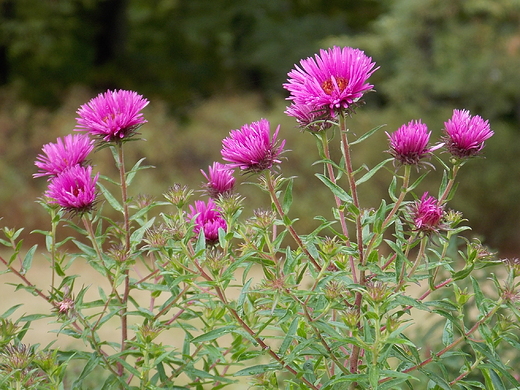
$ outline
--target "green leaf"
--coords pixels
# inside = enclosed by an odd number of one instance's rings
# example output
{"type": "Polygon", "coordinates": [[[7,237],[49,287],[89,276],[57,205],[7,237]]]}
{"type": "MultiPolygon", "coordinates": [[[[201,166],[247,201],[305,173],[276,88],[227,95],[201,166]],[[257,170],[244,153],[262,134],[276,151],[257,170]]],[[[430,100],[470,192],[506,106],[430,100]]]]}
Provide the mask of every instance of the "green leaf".
{"type": "Polygon", "coordinates": [[[453,323],[448,318],[443,329],[442,339],[443,345],[446,346],[450,345],[453,341],[454,337],[453,330],[453,323]]]}
{"type": "Polygon", "coordinates": [[[95,249],[82,243],[82,242],[75,240],[73,240],[73,241],[80,250],[88,256],[93,258],[97,256],[95,249]]]}
{"type": "Polygon", "coordinates": [[[518,380],[517,380],[508,372],[508,368],[496,357],[494,353],[495,351],[490,349],[487,345],[469,340],[468,342],[474,350],[479,352],[486,356],[489,363],[479,365],[479,368],[491,368],[497,371],[510,382],[515,384],[519,384],[518,380]]]}
{"type": "Polygon", "coordinates": [[[452,389],[448,382],[438,375],[430,371],[424,370],[425,369],[420,369],[421,372],[425,375],[441,389],[446,390],[452,390],[452,389]]]}
{"type": "Polygon", "coordinates": [[[129,187],[134,178],[136,173],[140,170],[149,168],[153,168],[153,166],[147,166],[139,167],[146,158],[145,159],[144,157],[139,160],[136,163],[131,170],[127,172],[126,177],[126,183],[129,187]]]}
{"type": "Polygon", "coordinates": [[[352,197],[343,189],[336,184],[334,183],[327,177],[322,174],[317,173],[316,176],[319,179],[331,190],[334,195],[338,197],[341,201],[348,203],[352,203],[352,197]]]}
{"type": "Polygon", "coordinates": [[[206,241],[204,231],[204,229],[200,229],[199,234],[195,247],[195,251],[196,255],[200,254],[201,253],[205,250],[206,246],[206,241]]]}
{"type": "Polygon", "coordinates": [[[101,192],[110,205],[117,211],[122,213],[125,211],[124,210],[122,206],[116,198],[98,181],[97,184],[101,192]]]}
{"type": "Polygon", "coordinates": [[[30,314],[32,315],[27,315],[20,318],[19,320],[25,322],[33,322],[33,321],[45,318],[48,318],[53,316],[53,314],[30,314]]]}
{"type": "MultiPolygon", "coordinates": [[[[347,387],[334,387],[338,384],[343,383],[347,383],[365,381],[367,380],[367,375],[365,374],[351,374],[349,375],[348,375],[337,377],[327,382],[323,385],[322,390],[344,389],[347,387]]],[[[364,388],[366,387],[362,387],[360,388],[364,388]]]]}
{"type": "Polygon", "coordinates": [[[398,303],[404,306],[411,306],[424,311],[430,312],[430,308],[427,305],[420,301],[416,299],[409,296],[400,294],[396,294],[394,298],[398,303]]]}
{"type": "Polygon", "coordinates": [[[481,371],[484,377],[484,381],[487,389],[494,390],[506,390],[504,384],[501,379],[496,373],[493,369],[482,369],[481,367],[481,371]]]}
{"type": "Polygon", "coordinates": [[[153,225],[155,218],[156,217],[153,217],[145,224],[138,229],[133,232],[130,237],[130,241],[132,248],[134,248],[140,243],[141,243],[143,237],[147,230],[153,225]]]}
{"type": "Polygon", "coordinates": [[[101,359],[101,357],[93,353],[80,374],[77,378],[72,385],[72,389],[74,390],[78,389],[78,390],[83,388],[82,383],[84,378],[90,374],[98,365],[101,359]]]}
{"type": "Polygon", "coordinates": [[[468,275],[470,275],[473,270],[475,266],[475,263],[469,263],[471,264],[467,264],[462,270],[452,273],[452,277],[454,281],[459,280],[465,279],[468,275]]]}
{"type": "Polygon", "coordinates": [[[446,190],[449,179],[448,178],[448,171],[444,169],[443,173],[440,185],[439,184],[438,198],[440,198],[444,192],[446,190]]]}
{"type": "Polygon", "coordinates": [[[411,184],[407,189],[408,192],[410,192],[414,190],[422,181],[429,173],[431,171],[427,171],[424,173],[411,184]]]}
{"type": "Polygon", "coordinates": [[[364,141],[364,140],[368,138],[377,132],[377,131],[386,126],[386,124],[384,124],[376,127],[364,134],[356,140],[350,142],[350,145],[354,145],[364,141]]]}
{"type": "Polygon", "coordinates": [[[249,288],[254,278],[250,278],[244,285],[237,300],[237,310],[239,315],[243,313],[243,307],[249,291],[249,288]]]}
{"type": "Polygon", "coordinates": [[[25,271],[29,270],[31,267],[35,251],[36,250],[38,245],[34,245],[34,246],[30,248],[26,254],[22,263],[22,269],[25,271]]]}
{"type": "Polygon", "coordinates": [[[470,276],[472,283],[472,284],[474,291],[474,295],[476,304],[481,314],[487,314],[487,308],[484,302],[485,297],[480,288],[479,283],[476,279],[471,276],[470,276]]]}
{"type": "Polygon", "coordinates": [[[356,185],[359,185],[365,182],[370,179],[373,175],[385,165],[389,162],[393,160],[393,158],[389,158],[385,160],[376,165],[375,167],[370,170],[363,176],[360,179],[356,180],[356,185]]]}
{"type": "Polygon", "coordinates": [[[398,199],[399,198],[395,195],[397,186],[397,178],[398,177],[394,176],[389,186],[388,192],[390,197],[393,202],[396,202],[398,199]]]}
{"type": "Polygon", "coordinates": [[[299,318],[297,315],[293,320],[280,347],[278,354],[281,356],[285,355],[286,352],[288,348],[294,339],[295,334],[298,327],[299,318]]]}
{"type": "Polygon", "coordinates": [[[5,319],[6,319],[12,314],[20,307],[24,305],[22,304],[18,304],[11,307],[0,316],[0,318],[5,319]]]}
{"type": "Polygon", "coordinates": [[[290,179],[287,184],[283,200],[282,206],[282,210],[285,214],[288,213],[288,212],[293,201],[293,197],[292,193],[293,187],[293,181],[294,180],[290,179]]]}
{"type": "Polygon", "coordinates": [[[210,341],[222,336],[230,333],[237,328],[234,326],[224,326],[224,327],[212,330],[196,337],[191,340],[191,343],[197,343],[201,342],[210,341]]]}
{"type": "Polygon", "coordinates": [[[267,364],[257,365],[247,368],[241,370],[235,373],[234,376],[243,376],[256,375],[264,373],[269,371],[273,371],[281,369],[281,368],[280,364],[276,363],[270,363],[272,364],[267,364]]]}

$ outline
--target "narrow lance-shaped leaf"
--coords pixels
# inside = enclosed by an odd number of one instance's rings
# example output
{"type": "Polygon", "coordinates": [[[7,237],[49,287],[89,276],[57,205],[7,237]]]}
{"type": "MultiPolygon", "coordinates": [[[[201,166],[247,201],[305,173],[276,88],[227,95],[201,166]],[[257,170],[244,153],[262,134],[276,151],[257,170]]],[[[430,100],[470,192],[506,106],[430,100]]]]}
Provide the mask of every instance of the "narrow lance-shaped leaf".
{"type": "Polygon", "coordinates": [[[131,170],[127,172],[126,177],[126,183],[128,187],[132,182],[137,172],[140,170],[151,168],[155,168],[152,166],[144,166],[142,167],[140,166],[145,159],[144,157],[139,160],[136,163],[131,170]]]}
{"type": "Polygon", "coordinates": [[[130,239],[131,246],[134,247],[138,245],[141,242],[144,235],[149,228],[153,225],[155,218],[156,217],[153,217],[145,224],[131,234],[130,239]]]}
{"type": "Polygon", "coordinates": [[[386,124],[384,124],[376,127],[367,132],[358,138],[358,139],[351,142],[350,141],[350,145],[354,145],[364,141],[364,140],[368,138],[377,132],[377,131],[386,126],[386,124]]]}
{"type": "Polygon", "coordinates": [[[5,312],[0,316],[0,318],[5,319],[6,319],[12,314],[20,307],[24,305],[22,304],[18,304],[11,307],[5,312]]]}
{"type": "Polygon", "coordinates": [[[379,163],[362,177],[356,181],[356,185],[359,185],[365,182],[370,179],[373,175],[385,165],[389,162],[393,160],[393,158],[389,158],[379,163]]]}
{"type": "Polygon", "coordinates": [[[242,376],[259,375],[269,371],[273,371],[278,370],[280,369],[280,365],[277,363],[270,363],[272,364],[268,364],[258,365],[243,369],[235,373],[234,376],[242,376]]]}
{"type": "Polygon", "coordinates": [[[97,185],[103,195],[109,204],[117,211],[123,213],[123,208],[116,198],[98,181],[97,185]]]}
{"type": "Polygon", "coordinates": [[[280,347],[279,351],[279,355],[283,356],[286,352],[290,345],[294,339],[298,325],[299,318],[297,315],[293,320],[290,326],[280,347]]]}
{"type": "Polygon", "coordinates": [[[26,254],[22,263],[22,271],[25,272],[31,268],[32,262],[34,257],[35,249],[36,251],[38,245],[35,245],[31,247],[26,254]]]}
{"type": "Polygon", "coordinates": [[[349,203],[352,203],[352,197],[342,188],[336,184],[334,183],[327,177],[322,174],[317,173],[316,176],[331,190],[334,195],[338,197],[341,201],[349,203]]]}
{"type": "Polygon", "coordinates": [[[240,316],[243,312],[243,307],[251,284],[253,279],[251,277],[244,285],[237,300],[237,311],[240,316]]]}
{"type": "Polygon", "coordinates": [[[237,328],[234,326],[224,326],[224,327],[216,329],[214,329],[208,332],[196,337],[191,340],[191,343],[196,343],[214,340],[226,334],[228,334],[237,328]]]}
{"type": "Polygon", "coordinates": [[[282,207],[282,211],[287,214],[289,210],[293,200],[292,189],[293,191],[293,181],[294,180],[290,179],[287,184],[283,200],[282,207]]]}
{"type": "Polygon", "coordinates": [[[454,337],[453,330],[453,322],[448,319],[447,319],[443,330],[442,339],[443,345],[446,346],[450,345],[453,341],[454,337]]]}
{"type": "Polygon", "coordinates": [[[486,388],[496,390],[506,390],[506,388],[503,382],[493,369],[485,368],[487,369],[481,369],[482,374],[483,374],[486,386],[486,388]]]}

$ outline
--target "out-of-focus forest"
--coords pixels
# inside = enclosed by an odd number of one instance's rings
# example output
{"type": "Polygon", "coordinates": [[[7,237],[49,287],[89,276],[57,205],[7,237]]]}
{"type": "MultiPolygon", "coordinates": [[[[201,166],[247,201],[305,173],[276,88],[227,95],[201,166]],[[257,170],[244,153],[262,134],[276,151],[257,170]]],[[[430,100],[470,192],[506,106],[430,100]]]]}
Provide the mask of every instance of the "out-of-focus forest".
{"type": "MultiPolygon", "coordinates": [[[[311,219],[300,218],[301,229],[312,228],[312,215],[330,213],[331,197],[312,174],[321,168],[311,165],[316,158],[313,136],[297,131],[294,119],[284,115],[286,93],[281,86],[294,63],[332,45],[347,45],[361,48],[381,66],[371,79],[377,92],[366,95],[366,105],[358,109],[348,125],[357,135],[385,122],[388,133],[412,119],[422,118],[432,131],[432,140],[437,139],[454,108],[466,109],[489,120],[496,135],[487,142],[483,157],[467,163],[461,171],[459,190],[449,206],[464,213],[477,237],[490,247],[510,256],[520,252],[520,0],[112,0],[0,0],[0,213],[2,225],[33,230],[48,222],[35,200],[45,189],[45,180],[30,178],[37,168],[32,164],[42,145],[73,131],[77,108],[105,89],[133,89],[152,101],[144,113],[149,122],[141,129],[146,142],[129,143],[129,158],[145,156],[156,169],[142,173],[137,190],[158,196],[176,181],[198,187],[203,178],[199,171],[220,158],[220,142],[230,130],[263,117],[282,126],[281,137],[287,139],[287,161],[283,161],[285,175],[296,175],[294,216],[307,214],[311,219]]],[[[388,156],[386,136],[382,131],[356,152],[356,163],[372,166],[388,156]]],[[[380,173],[370,187],[361,188],[364,207],[379,206],[377,199],[385,196],[390,174],[380,173]]],[[[98,170],[107,175],[110,156],[102,151],[92,158],[98,170]]],[[[434,189],[440,177],[433,171],[423,186],[434,189]]]]}

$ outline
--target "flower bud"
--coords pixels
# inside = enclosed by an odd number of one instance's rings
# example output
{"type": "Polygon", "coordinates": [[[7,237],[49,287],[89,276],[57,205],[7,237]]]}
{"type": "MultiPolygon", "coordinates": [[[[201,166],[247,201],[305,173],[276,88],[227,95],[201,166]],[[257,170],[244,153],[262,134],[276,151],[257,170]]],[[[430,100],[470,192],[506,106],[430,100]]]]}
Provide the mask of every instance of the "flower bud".
{"type": "Polygon", "coordinates": [[[163,196],[171,203],[176,206],[180,209],[186,204],[193,193],[193,190],[189,189],[186,185],[182,185],[176,182],[163,196]]]}

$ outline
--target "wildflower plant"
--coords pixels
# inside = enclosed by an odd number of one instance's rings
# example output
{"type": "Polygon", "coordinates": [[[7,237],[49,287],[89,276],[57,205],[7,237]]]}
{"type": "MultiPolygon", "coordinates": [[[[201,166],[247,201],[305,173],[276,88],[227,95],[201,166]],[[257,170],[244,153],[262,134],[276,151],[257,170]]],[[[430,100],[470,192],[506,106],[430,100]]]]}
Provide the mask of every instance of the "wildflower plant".
{"type": "Polygon", "coordinates": [[[292,190],[296,178],[283,176],[284,159],[290,157],[279,125],[274,130],[266,118],[231,131],[222,142],[222,162],[215,162],[205,173],[201,192],[175,182],[160,200],[145,195],[129,198],[128,189],[137,174],[145,174],[143,160],[125,161],[126,139],[137,139],[137,128],[146,122],[141,111],[149,102],[133,91],[107,91],[80,108],[77,129],[86,132],[45,146],[35,164],[40,170],[35,176],[49,176],[48,189],[40,202],[50,216],[50,227],[34,233],[43,235],[53,281],[46,289],[39,288],[27,274],[39,250],[35,245],[23,254],[21,231],[5,228],[2,243],[14,253],[0,260],[6,271],[20,279],[17,288],[42,298],[42,313],[18,316],[20,305],[13,306],[0,316],[0,384],[1,388],[84,389],[89,378],[97,377],[100,389],[321,389],[519,389],[518,368],[520,273],[517,259],[499,260],[479,242],[466,237],[467,222],[459,212],[450,209],[460,168],[483,151],[485,141],[493,135],[487,120],[460,109],[444,125],[442,141],[432,144],[427,126],[417,118],[388,134],[388,143],[380,147],[391,155],[372,168],[354,167],[352,158],[357,145],[379,131],[381,126],[356,136],[346,127],[350,116],[374,86],[368,82],[377,65],[359,49],[333,47],[297,64],[284,85],[289,92],[287,114],[317,142],[316,161],[324,167],[316,180],[329,190],[333,217],[315,216],[316,228],[309,234],[298,233],[290,206],[299,200],[292,190]],[[51,320],[59,334],[82,341],[81,347],[56,348],[52,345],[26,345],[23,338],[39,321],[51,320]],[[120,176],[112,179],[94,171],[85,158],[93,149],[87,135],[97,142],[96,154],[111,151],[120,176]],[[358,191],[378,172],[388,178],[388,196],[378,204],[366,204],[358,191]],[[71,262],[86,262],[109,286],[78,286],[70,269],[71,262]],[[241,185],[254,184],[271,204],[271,208],[249,210],[237,184],[243,178],[241,185]],[[434,167],[443,174],[436,191],[425,191],[422,180],[434,167]],[[337,148],[342,156],[335,162],[330,149],[337,148]],[[105,208],[112,208],[118,217],[108,217],[105,208]],[[110,328],[109,338],[101,331],[110,328]],[[64,232],[75,233],[63,239],[64,232]],[[79,374],[71,368],[80,365],[79,374]]]}

